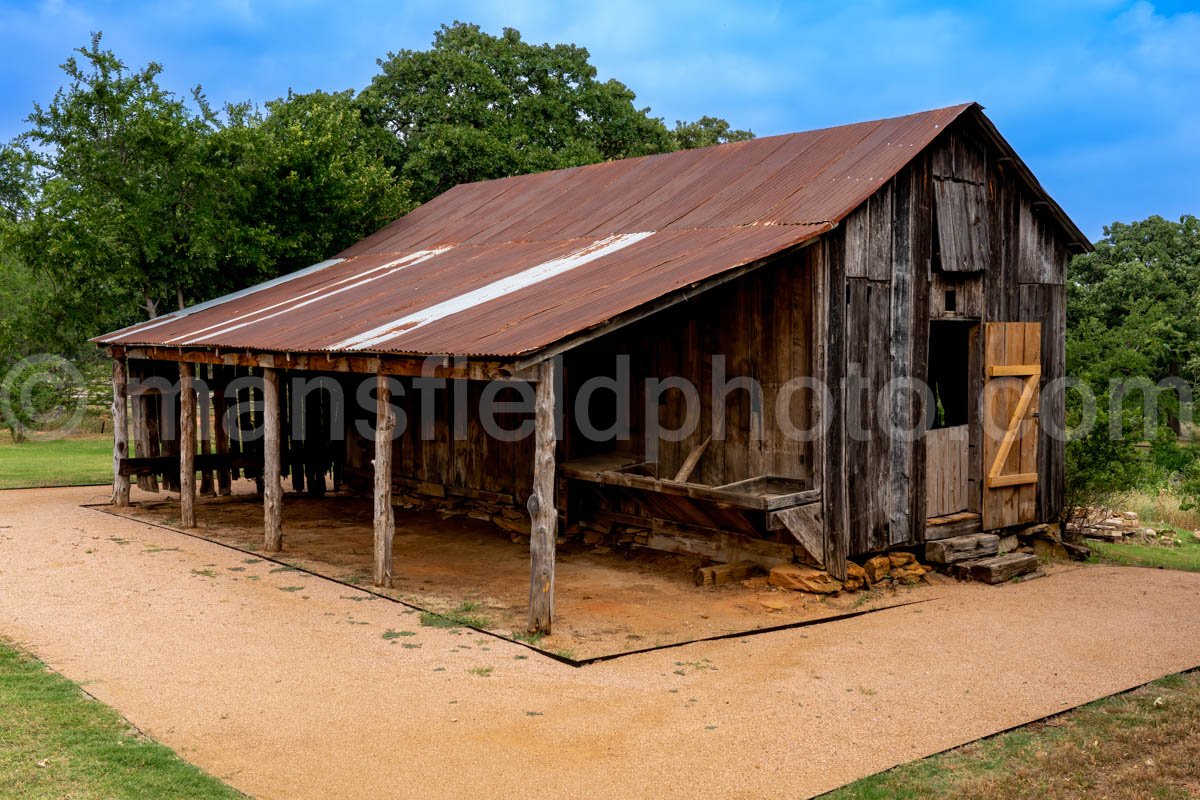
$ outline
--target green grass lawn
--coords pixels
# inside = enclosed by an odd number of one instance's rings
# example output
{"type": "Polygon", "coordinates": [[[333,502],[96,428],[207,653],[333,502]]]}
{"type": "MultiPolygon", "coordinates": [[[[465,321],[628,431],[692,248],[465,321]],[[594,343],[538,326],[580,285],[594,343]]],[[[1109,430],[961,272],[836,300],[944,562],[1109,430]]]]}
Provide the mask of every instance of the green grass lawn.
{"type": "Polygon", "coordinates": [[[0,440],[0,489],[46,486],[102,484],[112,481],[112,441],[110,437],[95,436],[91,437],[76,437],[47,441],[32,441],[16,444],[6,437],[0,440]]]}
{"type": "Polygon", "coordinates": [[[1111,563],[1129,566],[1152,567],[1188,571],[1200,571],[1200,544],[1189,530],[1176,529],[1182,542],[1178,547],[1171,547],[1132,543],[1112,543],[1089,540],[1085,543],[1093,552],[1093,560],[1104,563],[1111,563]]]}
{"type": "Polygon", "coordinates": [[[0,798],[31,800],[186,800],[204,800],[246,797],[176,756],[171,750],[138,734],[115,711],[85,696],[76,685],[47,669],[42,663],[0,643],[0,798]]]}
{"type": "Polygon", "coordinates": [[[1200,675],[1191,673],[1166,678],[1132,692],[1101,700],[1055,718],[974,743],[938,756],[913,762],[854,783],[823,796],[822,800],[923,800],[927,798],[962,798],[968,800],[1015,800],[1020,797],[1053,800],[1103,798],[1110,800],[1193,798],[1197,782],[1196,765],[1200,760],[1200,675]]]}

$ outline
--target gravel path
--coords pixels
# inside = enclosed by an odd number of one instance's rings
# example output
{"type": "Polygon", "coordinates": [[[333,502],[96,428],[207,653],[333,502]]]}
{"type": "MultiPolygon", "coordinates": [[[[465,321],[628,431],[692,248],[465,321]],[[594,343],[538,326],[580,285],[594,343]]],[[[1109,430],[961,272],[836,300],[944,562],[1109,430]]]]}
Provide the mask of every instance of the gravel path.
{"type": "Polygon", "coordinates": [[[804,629],[690,645],[576,669],[530,654],[525,648],[475,633],[425,628],[401,607],[307,575],[289,572],[214,544],[78,506],[107,498],[101,489],[0,491],[0,634],[27,648],[183,756],[249,794],[262,798],[461,797],[799,797],[1200,664],[1200,574],[1088,566],[1062,569],[1048,578],[1004,587],[958,586],[931,602],[804,629]]]}

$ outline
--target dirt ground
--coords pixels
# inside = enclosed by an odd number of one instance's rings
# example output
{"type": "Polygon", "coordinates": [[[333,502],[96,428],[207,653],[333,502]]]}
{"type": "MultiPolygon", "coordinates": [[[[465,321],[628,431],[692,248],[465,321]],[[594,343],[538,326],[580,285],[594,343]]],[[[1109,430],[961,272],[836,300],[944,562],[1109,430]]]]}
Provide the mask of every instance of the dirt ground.
{"type": "Polygon", "coordinates": [[[539,797],[807,797],[865,775],[1200,664],[1200,574],[1084,565],[1016,586],[950,586],[934,600],[829,623],[644,653],[577,668],[542,657],[517,644],[472,632],[420,627],[416,612],[337,583],[291,571],[200,539],[79,506],[106,499],[103,489],[0,491],[0,631],[199,766],[260,798],[467,797],[535,794],[539,797]]]}
{"type": "MultiPolygon", "coordinates": [[[[568,542],[559,548],[557,559],[555,634],[536,643],[543,651],[565,653],[578,660],[846,614],[937,597],[943,588],[924,585],[823,597],[768,587],[764,578],[716,587],[695,587],[693,573],[700,559],[641,550],[626,556],[616,551],[602,552],[578,542],[568,542]]],[[[394,589],[380,592],[427,610],[445,613],[465,602],[475,603],[494,631],[508,636],[526,629],[529,585],[529,550],[489,522],[459,517],[444,520],[435,512],[397,510],[393,557],[394,589]]],[[[341,496],[315,499],[289,494],[284,501],[285,550],[276,559],[348,583],[370,586],[373,537],[371,499],[341,496]]],[[[197,535],[257,553],[262,545],[262,507],[251,482],[242,481],[234,498],[199,499],[197,535]]],[[[177,499],[144,500],[121,512],[131,517],[172,527],[180,523],[177,499]]]]}

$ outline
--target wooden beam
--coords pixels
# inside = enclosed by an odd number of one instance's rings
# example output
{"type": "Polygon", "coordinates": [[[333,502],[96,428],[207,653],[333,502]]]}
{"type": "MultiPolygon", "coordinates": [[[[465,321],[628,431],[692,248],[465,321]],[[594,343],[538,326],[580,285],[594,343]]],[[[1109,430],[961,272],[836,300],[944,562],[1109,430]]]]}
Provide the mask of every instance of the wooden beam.
{"type": "Polygon", "coordinates": [[[1033,572],[1037,569],[1040,563],[1038,557],[1032,554],[1018,553],[1011,553],[968,562],[970,577],[974,580],[990,584],[996,584],[1003,583],[1021,575],[1033,572]]]}
{"type": "Polygon", "coordinates": [[[820,503],[815,502],[806,505],[770,512],[792,536],[795,541],[808,555],[808,560],[822,566],[825,555],[824,546],[824,528],[820,503]]]}
{"type": "Polygon", "coordinates": [[[112,419],[114,439],[113,452],[113,464],[114,476],[112,502],[116,507],[128,507],[130,500],[130,482],[128,476],[121,474],[121,462],[128,457],[127,379],[125,358],[115,358],[113,362],[112,379],[113,394],[112,407],[112,419]]]}
{"type": "Polygon", "coordinates": [[[195,504],[195,461],[196,439],[196,398],[193,386],[193,365],[181,362],[179,366],[180,386],[180,421],[179,440],[180,452],[179,463],[180,467],[179,476],[181,520],[181,527],[185,529],[196,527],[195,504]]]}
{"type": "Polygon", "coordinates": [[[998,555],[1000,536],[992,534],[977,533],[928,542],[925,546],[925,559],[930,563],[946,565],[960,561],[998,555]]]}
{"type": "Polygon", "coordinates": [[[554,608],[554,589],[557,528],[557,514],[555,498],[556,448],[554,360],[549,360],[537,366],[538,376],[535,395],[535,436],[533,490],[528,503],[532,524],[530,547],[531,563],[529,617],[528,628],[530,632],[551,633],[554,608]]]}
{"type": "Polygon", "coordinates": [[[280,478],[281,433],[280,429],[279,376],[277,369],[265,368],[263,372],[263,404],[264,410],[263,453],[264,548],[265,552],[277,552],[281,550],[283,541],[282,522],[282,489],[280,478]]]}
{"type": "MultiPolygon", "coordinates": [[[[248,452],[246,453],[221,453],[197,454],[194,459],[194,466],[197,472],[208,470],[221,470],[248,469],[261,475],[264,464],[262,453],[248,452]]],[[[178,472],[180,457],[176,455],[140,458],[130,457],[121,459],[119,470],[122,476],[151,476],[178,472]]],[[[280,450],[280,467],[303,463],[304,453],[299,451],[280,450]]],[[[449,493],[473,496],[466,494],[471,490],[455,489],[449,493]]],[[[485,500],[488,493],[477,493],[485,500]]],[[[501,498],[510,497],[505,495],[496,495],[501,498]]],[[[402,482],[401,478],[397,477],[397,482],[402,482]]]]}
{"type": "Polygon", "coordinates": [[[378,374],[376,394],[377,403],[374,468],[374,559],[373,580],[376,587],[392,588],[392,555],[394,535],[394,519],[392,505],[392,443],[396,420],[392,411],[389,376],[378,374]]]}
{"type": "Polygon", "coordinates": [[[986,479],[986,484],[988,488],[994,488],[1023,485],[1034,484],[1038,482],[1038,473],[1035,472],[1031,473],[1023,473],[1007,475],[989,475],[986,479]]]}
{"type": "Polygon", "coordinates": [[[987,370],[988,377],[1017,377],[1040,376],[1041,372],[1041,368],[1039,364],[1027,365],[1014,365],[1001,364],[989,366],[987,370]]]}
{"type": "Polygon", "coordinates": [[[518,366],[511,361],[470,359],[458,357],[388,355],[268,352],[245,350],[230,351],[217,348],[178,348],[158,346],[108,347],[108,353],[123,352],[131,358],[164,361],[300,371],[314,371],[453,379],[529,381],[535,377],[532,370],[518,366]]]}
{"type": "MultiPolygon", "coordinates": [[[[734,508],[764,511],[771,511],[816,501],[822,496],[819,490],[811,489],[770,496],[741,492],[723,487],[714,487],[691,483],[678,483],[636,474],[595,467],[587,461],[582,459],[563,464],[563,475],[572,479],[706,501],[722,508],[734,508]]],[[[744,483],[760,480],[756,478],[744,483]]]]}
{"type": "Polygon", "coordinates": [[[691,450],[674,477],[674,481],[681,483],[687,482],[693,472],[698,464],[711,441],[712,438],[710,434],[704,440],[691,450]]]}

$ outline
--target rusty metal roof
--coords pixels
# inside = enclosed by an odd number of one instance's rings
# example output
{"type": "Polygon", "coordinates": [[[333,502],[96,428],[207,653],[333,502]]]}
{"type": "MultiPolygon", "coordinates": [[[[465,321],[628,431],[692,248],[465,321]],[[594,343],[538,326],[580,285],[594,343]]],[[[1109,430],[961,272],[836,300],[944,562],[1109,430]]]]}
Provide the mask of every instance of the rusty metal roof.
{"type": "Polygon", "coordinates": [[[891,178],[953,121],[976,104],[966,104],[902,117],[536,174],[459,185],[325,262],[265,284],[97,338],[101,344],[203,347],[298,352],[328,351],[503,356],[532,353],[659,298],[799,244],[829,230],[891,178]]]}

